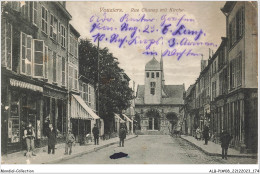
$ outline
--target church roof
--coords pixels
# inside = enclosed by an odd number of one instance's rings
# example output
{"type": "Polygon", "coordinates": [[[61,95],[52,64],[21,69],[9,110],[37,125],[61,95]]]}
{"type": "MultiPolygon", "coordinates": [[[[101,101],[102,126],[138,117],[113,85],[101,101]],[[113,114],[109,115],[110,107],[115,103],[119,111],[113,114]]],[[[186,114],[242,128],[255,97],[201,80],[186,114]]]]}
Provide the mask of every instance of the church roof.
{"type": "MultiPolygon", "coordinates": [[[[160,104],[184,104],[183,96],[184,90],[185,92],[184,85],[164,85],[163,87],[163,91],[165,94],[162,99],[162,103],[160,104]]],[[[143,85],[138,85],[137,89],[136,102],[137,106],[139,104],[144,104],[144,98],[145,86],[143,85]]]]}
{"type": "Polygon", "coordinates": [[[159,62],[154,58],[156,57],[153,57],[152,60],[149,61],[145,66],[145,70],[157,70],[155,71],[160,70],[161,70],[161,66],[159,62]]]}

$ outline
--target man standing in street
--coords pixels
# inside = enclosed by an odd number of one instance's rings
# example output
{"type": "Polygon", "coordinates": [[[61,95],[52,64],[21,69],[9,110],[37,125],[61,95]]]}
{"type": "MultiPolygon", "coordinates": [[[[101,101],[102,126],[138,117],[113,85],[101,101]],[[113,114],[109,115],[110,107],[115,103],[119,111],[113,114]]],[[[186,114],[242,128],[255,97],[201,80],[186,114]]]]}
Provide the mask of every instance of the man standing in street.
{"type": "Polygon", "coordinates": [[[50,122],[49,126],[48,137],[48,154],[50,154],[52,150],[52,154],[55,154],[55,150],[56,138],[56,131],[54,129],[52,124],[50,122]]]}
{"type": "Polygon", "coordinates": [[[93,136],[94,134],[94,139],[95,145],[99,145],[99,130],[96,124],[95,124],[92,130],[93,136]]]}
{"type": "Polygon", "coordinates": [[[206,125],[205,124],[203,132],[203,136],[205,141],[205,145],[209,144],[208,143],[209,135],[209,127],[206,125]]]}
{"type": "Polygon", "coordinates": [[[65,154],[66,156],[68,153],[68,148],[69,150],[69,155],[71,155],[72,151],[72,145],[75,141],[75,138],[71,131],[72,130],[69,130],[66,138],[65,154]]]}
{"type": "Polygon", "coordinates": [[[226,130],[222,130],[222,132],[220,136],[221,145],[222,151],[222,159],[224,159],[224,157],[227,161],[227,153],[230,141],[231,141],[232,137],[226,130]]]}
{"type": "Polygon", "coordinates": [[[119,131],[119,139],[120,137],[119,147],[122,147],[120,146],[124,147],[124,140],[126,137],[126,132],[125,127],[122,126],[119,131]]]}
{"type": "Polygon", "coordinates": [[[24,137],[26,142],[27,147],[27,151],[26,156],[29,155],[30,150],[31,151],[33,156],[37,156],[34,153],[34,143],[35,135],[34,128],[33,128],[31,123],[29,123],[27,127],[24,131],[24,135],[23,139],[24,137]]]}

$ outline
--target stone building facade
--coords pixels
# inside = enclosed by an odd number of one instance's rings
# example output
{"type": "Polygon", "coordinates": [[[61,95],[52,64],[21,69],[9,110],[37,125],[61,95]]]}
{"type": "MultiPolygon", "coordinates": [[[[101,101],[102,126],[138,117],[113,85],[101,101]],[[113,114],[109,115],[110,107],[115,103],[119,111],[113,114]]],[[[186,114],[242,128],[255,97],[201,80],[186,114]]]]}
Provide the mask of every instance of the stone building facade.
{"type": "Polygon", "coordinates": [[[184,105],[183,95],[185,90],[184,85],[166,85],[164,80],[163,59],[159,62],[153,57],[145,66],[145,85],[137,85],[137,95],[135,101],[135,109],[137,120],[141,120],[140,121],[141,132],[145,134],[169,134],[169,131],[173,129],[173,126],[176,126],[178,121],[182,121],[183,117],[183,114],[180,114],[180,108],[184,105]]]}

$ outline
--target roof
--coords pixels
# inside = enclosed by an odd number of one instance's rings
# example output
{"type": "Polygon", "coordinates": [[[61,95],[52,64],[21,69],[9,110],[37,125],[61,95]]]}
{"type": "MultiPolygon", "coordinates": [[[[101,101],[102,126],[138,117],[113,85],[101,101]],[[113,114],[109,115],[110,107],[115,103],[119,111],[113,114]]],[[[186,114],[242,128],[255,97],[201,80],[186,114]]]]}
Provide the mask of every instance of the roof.
{"type": "MultiPolygon", "coordinates": [[[[162,104],[182,104],[184,103],[183,96],[184,91],[185,93],[184,85],[164,85],[163,88],[163,94],[164,92],[166,96],[163,96],[161,105],[162,104]]],[[[145,86],[143,85],[138,85],[137,88],[137,93],[136,97],[135,104],[144,104],[144,98],[145,86]]]]}
{"type": "Polygon", "coordinates": [[[169,98],[183,98],[183,93],[185,90],[183,85],[164,85],[163,87],[166,94],[169,98]]]}
{"type": "Polygon", "coordinates": [[[138,85],[137,88],[137,96],[136,94],[137,98],[143,98],[144,96],[144,85],[138,85]]]}
{"type": "Polygon", "coordinates": [[[161,70],[161,66],[159,62],[154,58],[156,57],[153,57],[152,60],[151,60],[145,65],[145,69],[146,71],[149,70],[161,70]]]}
{"type": "Polygon", "coordinates": [[[237,2],[233,1],[227,1],[224,6],[225,7],[221,8],[221,11],[225,13],[229,13],[232,9],[233,5],[237,2]]]}
{"type": "Polygon", "coordinates": [[[70,29],[73,34],[78,38],[80,37],[80,34],[70,23],[69,27],[70,25],[70,29]]]}

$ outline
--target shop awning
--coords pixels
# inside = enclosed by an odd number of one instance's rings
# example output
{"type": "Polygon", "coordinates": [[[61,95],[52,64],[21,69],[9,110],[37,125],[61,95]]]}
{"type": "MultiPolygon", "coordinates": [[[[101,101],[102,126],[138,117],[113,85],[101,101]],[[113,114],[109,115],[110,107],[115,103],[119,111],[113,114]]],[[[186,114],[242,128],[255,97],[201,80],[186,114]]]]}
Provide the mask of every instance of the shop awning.
{"type": "Polygon", "coordinates": [[[90,107],[88,107],[81,97],[77,95],[72,94],[71,105],[71,118],[79,119],[83,119],[90,120],[100,119],[100,117],[95,114],[90,107]]]}
{"type": "Polygon", "coordinates": [[[16,87],[18,87],[31,90],[41,92],[43,92],[43,88],[39,86],[28,83],[21,81],[13,79],[10,79],[10,85],[16,87]]]}
{"type": "Polygon", "coordinates": [[[127,120],[130,122],[133,122],[133,120],[132,120],[127,116],[124,114],[122,114],[126,119],[127,120]]]}
{"type": "Polygon", "coordinates": [[[115,118],[119,120],[120,123],[125,123],[125,121],[117,114],[115,114],[115,118]]]}

